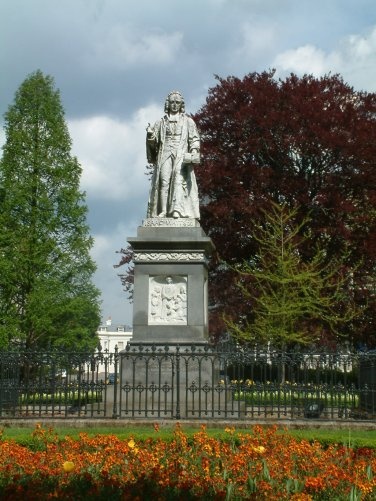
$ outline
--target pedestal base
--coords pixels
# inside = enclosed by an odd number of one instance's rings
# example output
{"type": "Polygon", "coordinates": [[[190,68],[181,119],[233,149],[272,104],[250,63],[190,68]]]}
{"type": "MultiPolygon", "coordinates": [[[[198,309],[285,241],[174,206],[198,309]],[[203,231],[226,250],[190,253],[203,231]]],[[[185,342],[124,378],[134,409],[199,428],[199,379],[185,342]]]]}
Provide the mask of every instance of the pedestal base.
{"type": "Polygon", "coordinates": [[[145,220],[142,226],[138,228],[137,237],[127,239],[134,251],[134,295],[133,318],[133,343],[166,343],[175,344],[205,342],[208,338],[207,259],[214,248],[211,239],[206,236],[196,219],[189,219],[154,218],[145,220]]]}
{"type": "Polygon", "coordinates": [[[210,417],[223,418],[239,418],[242,412],[238,402],[234,400],[232,392],[227,389],[221,380],[221,365],[223,361],[220,355],[211,347],[205,343],[194,345],[153,345],[145,343],[140,344],[130,343],[126,351],[121,353],[121,367],[120,412],[122,416],[160,418],[167,417],[179,419],[190,419],[210,417]]]}

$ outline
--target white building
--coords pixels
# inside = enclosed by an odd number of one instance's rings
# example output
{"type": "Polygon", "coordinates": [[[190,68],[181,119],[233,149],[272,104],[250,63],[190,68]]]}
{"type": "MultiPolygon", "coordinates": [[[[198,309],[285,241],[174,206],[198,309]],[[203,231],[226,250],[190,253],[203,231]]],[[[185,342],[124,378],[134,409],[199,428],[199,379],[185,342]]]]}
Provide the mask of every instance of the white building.
{"type": "Polygon", "coordinates": [[[132,338],[133,333],[132,328],[126,325],[121,325],[113,326],[112,322],[110,317],[105,323],[100,326],[97,332],[102,351],[115,352],[115,346],[117,346],[118,351],[124,350],[127,344],[132,338]]]}
{"type": "Polygon", "coordinates": [[[102,359],[103,363],[99,363],[97,370],[99,375],[108,378],[110,374],[114,372],[114,359],[112,354],[115,352],[116,346],[119,352],[125,349],[128,343],[132,338],[133,333],[132,328],[126,325],[121,325],[113,326],[110,317],[106,322],[99,327],[97,333],[101,347],[101,351],[104,355],[104,358],[102,359]],[[105,358],[108,362],[104,362],[105,358]]]}

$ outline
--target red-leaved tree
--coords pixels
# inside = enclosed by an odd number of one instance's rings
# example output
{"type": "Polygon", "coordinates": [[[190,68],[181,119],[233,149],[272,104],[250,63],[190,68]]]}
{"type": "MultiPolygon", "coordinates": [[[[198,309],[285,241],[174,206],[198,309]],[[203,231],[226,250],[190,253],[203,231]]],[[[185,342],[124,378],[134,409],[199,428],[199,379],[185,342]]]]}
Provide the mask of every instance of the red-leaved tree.
{"type": "Polygon", "coordinates": [[[253,236],[258,227],[263,224],[263,214],[272,201],[299,208],[298,218],[302,220],[309,214],[311,219],[308,239],[300,250],[302,260],[310,260],[318,243],[324,249],[328,261],[347,254],[346,265],[353,278],[349,292],[363,312],[358,318],[345,327],[347,338],[355,342],[364,342],[371,346],[376,346],[376,292],[375,288],[376,248],[376,94],[356,91],[337,75],[318,78],[311,76],[298,77],[294,74],[283,80],[277,80],[273,71],[250,74],[241,79],[235,77],[217,78],[218,84],[209,90],[206,104],[193,116],[201,132],[201,166],[196,169],[201,199],[201,224],[216,246],[216,253],[210,264],[210,276],[211,332],[215,337],[224,331],[223,314],[234,319],[242,317],[252,322],[252,302],[246,300],[236,285],[237,275],[230,266],[250,259],[257,251],[257,241],[253,236]]]}

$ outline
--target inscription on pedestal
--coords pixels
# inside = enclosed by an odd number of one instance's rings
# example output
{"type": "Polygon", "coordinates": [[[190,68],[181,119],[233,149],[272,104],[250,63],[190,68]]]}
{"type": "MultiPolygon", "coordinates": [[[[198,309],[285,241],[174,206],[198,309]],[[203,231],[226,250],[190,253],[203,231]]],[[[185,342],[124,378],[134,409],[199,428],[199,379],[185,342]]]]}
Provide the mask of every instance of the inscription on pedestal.
{"type": "Polygon", "coordinates": [[[199,223],[196,219],[190,218],[176,218],[178,219],[170,218],[165,218],[158,217],[154,218],[149,218],[143,221],[142,226],[147,227],[176,227],[174,228],[183,227],[200,227],[199,223]]]}
{"type": "Polygon", "coordinates": [[[183,276],[149,276],[149,302],[148,321],[149,325],[187,325],[187,277],[183,276]]]}

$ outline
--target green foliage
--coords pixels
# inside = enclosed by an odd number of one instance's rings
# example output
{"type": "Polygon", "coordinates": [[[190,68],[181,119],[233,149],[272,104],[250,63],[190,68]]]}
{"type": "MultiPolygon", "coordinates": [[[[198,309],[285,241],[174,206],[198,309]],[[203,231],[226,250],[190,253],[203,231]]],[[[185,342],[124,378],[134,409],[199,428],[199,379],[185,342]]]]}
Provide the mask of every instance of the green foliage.
{"type": "Polygon", "coordinates": [[[296,388],[286,385],[282,385],[278,388],[273,384],[267,385],[258,387],[257,385],[249,387],[244,387],[243,389],[234,392],[234,399],[243,401],[250,406],[265,406],[272,405],[277,406],[290,405],[303,407],[311,403],[322,403],[324,408],[327,401],[331,406],[346,407],[357,406],[359,402],[359,396],[354,392],[342,391],[330,392],[323,388],[318,387],[296,388]]]}
{"type": "MultiPolygon", "coordinates": [[[[344,371],[341,369],[337,369],[321,367],[319,369],[316,367],[305,367],[304,372],[304,380],[315,385],[318,379],[323,383],[335,381],[335,385],[340,385],[348,387],[353,386],[357,387],[359,380],[359,368],[355,365],[350,371],[344,371]]],[[[268,381],[279,381],[279,374],[281,370],[282,364],[271,363],[268,368],[267,372],[267,376],[265,376],[265,365],[255,363],[254,365],[250,366],[245,365],[242,372],[241,379],[244,380],[249,380],[257,382],[268,381]]],[[[286,375],[289,381],[294,381],[296,376],[296,371],[292,367],[288,367],[288,371],[286,375]]],[[[230,365],[229,372],[231,369],[230,365]]]]}
{"type": "Polygon", "coordinates": [[[311,344],[317,342],[324,333],[334,336],[340,335],[340,327],[344,324],[350,322],[357,314],[351,297],[348,297],[348,284],[352,275],[347,273],[341,260],[327,262],[325,253],[319,249],[306,261],[301,251],[309,236],[304,232],[309,220],[308,216],[299,223],[295,223],[298,209],[289,209],[287,205],[272,203],[270,211],[264,211],[264,220],[253,236],[258,243],[258,252],[252,259],[245,261],[236,268],[239,275],[238,285],[244,298],[253,305],[253,321],[240,322],[236,319],[231,320],[227,319],[227,324],[235,338],[260,343],[271,342],[273,346],[284,347],[299,344],[311,344]]]}
{"type": "Polygon", "coordinates": [[[69,389],[65,391],[57,391],[53,393],[31,393],[20,395],[20,401],[21,405],[52,405],[56,406],[61,405],[82,406],[102,401],[101,392],[85,391],[76,391],[69,389]]]}
{"type": "Polygon", "coordinates": [[[97,343],[95,332],[100,321],[99,306],[99,292],[91,282],[95,267],[89,253],[93,243],[86,221],[87,210],[84,195],[79,188],[81,168],[76,158],[71,155],[71,141],[65,121],[59,93],[54,87],[52,78],[37,70],[25,80],[16,93],[14,102],[5,115],[5,129],[6,139],[0,166],[0,347],[21,341],[31,348],[58,345],[82,349],[93,349],[97,343]]]}

